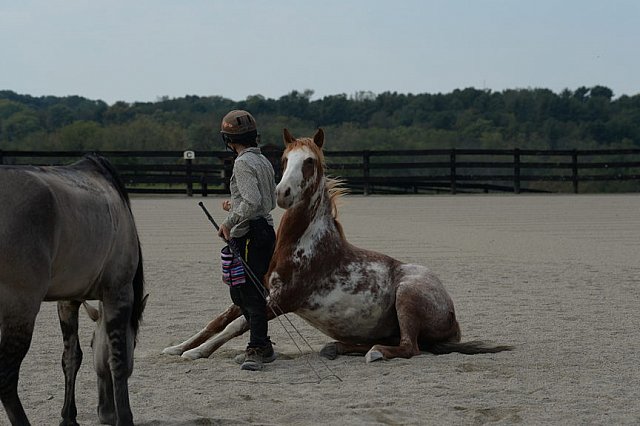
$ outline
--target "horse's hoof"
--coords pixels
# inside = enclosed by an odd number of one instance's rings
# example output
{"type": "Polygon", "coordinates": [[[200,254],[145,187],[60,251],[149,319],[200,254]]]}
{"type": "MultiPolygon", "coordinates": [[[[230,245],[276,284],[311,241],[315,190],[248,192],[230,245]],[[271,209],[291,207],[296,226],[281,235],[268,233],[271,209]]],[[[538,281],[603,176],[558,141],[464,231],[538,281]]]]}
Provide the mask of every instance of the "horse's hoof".
{"type": "Polygon", "coordinates": [[[164,349],[163,348],[162,354],[169,355],[181,355],[183,352],[180,346],[171,346],[173,347],[168,347],[164,349]]]}
{"type": "Polygon", "coordinates": [[[60,423],[60,426],[79,426],[76,420],[63,419],[60,423]]]}
{"type": "Polygon", "coordinates": [[[338,355],[337,350],[337,346],[335,342],[330,342],[332,343],[327,343],[319,352],[322,357],[332,360],[336,359],[338,355]]]}
{"type": "Polygon", "coordinates": [[[117,421],[117,419],[115,413],[100,413],[99,411],[98,416],[101,424],[114,425],[116,425],[117,421]]]}
{"type": "Polygon", "coordinates": [[[368,363],[380,360],[384,358],[383,354],[379,351],[375,350],[371,349],[373,350],[369,350],[365,356],[365,359],[367,363],[368,363]]]}
{"type": "Polygon", "coordinates": [[[186,351],[180,356],[185,359],[194,360],[202,358],[205,358],[200,351],[196,349],[191,349],[193,350],[186,351]]]}

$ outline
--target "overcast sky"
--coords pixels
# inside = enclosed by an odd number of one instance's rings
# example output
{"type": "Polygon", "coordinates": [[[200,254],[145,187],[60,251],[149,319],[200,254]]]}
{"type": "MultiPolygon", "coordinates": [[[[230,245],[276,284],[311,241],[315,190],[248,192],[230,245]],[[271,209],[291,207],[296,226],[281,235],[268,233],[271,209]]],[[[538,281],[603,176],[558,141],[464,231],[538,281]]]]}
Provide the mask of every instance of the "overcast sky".
{"type": "Polygon", "coordinates": [[[313,99],[344,93],[350,95],[360,91],[414,93],[447,93],[457,88],[472,87],[497,91],[512,88],[546,88],[557,91],[602,85],[612,88],[615,96],[640,94],[640,0],[393,0],[49,0],[0,0],[0,89],[31,95],[79,96],[107,101],[155,101],[160,97],[207,96],[218,95],[238,101],[257,94],[276,99],[294,90],[314,90],[313,99]]]}

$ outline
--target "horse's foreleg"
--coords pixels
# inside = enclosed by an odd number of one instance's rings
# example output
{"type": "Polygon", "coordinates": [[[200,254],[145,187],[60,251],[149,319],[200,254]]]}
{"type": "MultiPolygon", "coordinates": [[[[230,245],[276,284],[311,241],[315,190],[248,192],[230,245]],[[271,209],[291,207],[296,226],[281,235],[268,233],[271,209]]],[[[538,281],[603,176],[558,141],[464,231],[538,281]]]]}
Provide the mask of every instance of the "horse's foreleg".
{"type": "Polygon", "coordinates": [[[230,323],[242,315],[240,308],[236,305],[232,305],[228,308],[206,325],[206,327],[184,342],[178,345],[165,348],[162,352],[163,354],[176,355],[181,355],[185,352],[191,350],[200,346],[211,338],[211,337],[225,329],[230,323]]]}
{"type": "MultiPolygon", "coordinates": [[[[225,343],[234,338],[241,335],[250,329],[249,323],[242,314],[240,308],[233,304],[231,307],[210,324],[211,325],[217,320],[226,315],[224,330],[220,331],[213,337],[205,341],[198,346],[183,353],[182,357],[190,359],[207,358],[216,350],[225,343]]],[[[278,308],[279,314],[268,304],[266,310],[266,319],[269,321],[285,312],[278,308]]]]}
{"type": "Polygon", "coordinates": [[[233,338],[242,334],[249,330],[249,325],[244,316],[240,316],[227,325],[223,331],[217,334],[212,338],[206,341],[196,348],[186,351],[182,355],[182,357],[190,359],[207,358],[216,350],[225,343],[233,338]]]}
{"type": "MultiPolygon", "coordinates": [[[[38,309],[36,307],[30,314],[28,309],[21,310],[20,314],[21,318],[11,318],[5,313],[4,317],[0,319],[0,399],[12,425],[29,425],[29,422],[17,392],[20,366],[30,346],[34,324],[38,309]]],[[[11,311],[16,306],[10,306],[11,311]]]]}
{"type": "Polygon", "coordinates": [[[75,389],[76,377],[82,361],[83,356],[79,342],[78,335],[78,313],[80,302],[59,301],[57,306],[59,319],[64,342],[64,350],[62,358],[62,365],[65,377],[65,391],[64,404],[61,413],[63,419],[60,425],[76,425],[77,411],[75,400],[75,389]]]}

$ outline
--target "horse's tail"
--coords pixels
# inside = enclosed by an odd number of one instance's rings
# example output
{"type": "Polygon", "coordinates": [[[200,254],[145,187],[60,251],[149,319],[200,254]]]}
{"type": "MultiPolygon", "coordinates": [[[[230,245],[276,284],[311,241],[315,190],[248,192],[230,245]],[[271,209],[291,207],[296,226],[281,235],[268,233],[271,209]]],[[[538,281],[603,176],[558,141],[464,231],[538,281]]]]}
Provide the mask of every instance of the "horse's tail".
{"type": "Polygon", "coordinates": [[[482,341],[470,341],[466,342],[444,342],[432,343],[419,349],[438,355],[451,353],[455,352],[469,355],[487,353],[494,353],[513,350],[515,347],[508,345],[492,345],[482,341]]]}
{"type": "MultiPolygon", "coordinates": [[[[132,307],[131,324],[134,330],[135,335],[137,335],[148,295],[145,295],[144,288],[144,283],[143,260],[141,246],[138,238],[138,249],[139,257],[136,272],[134,276],[133,283],[134,298],[132,307]]],[[[134,220],[129,197],[125,186],[116,169],[108,159],[98,154],[91,154],[86,157],[95,163],[99,164],[105,172],[104,173],[115,187],[131,213],[132,221],[134,220]]]]}
{"type": "Polygon", "coordinates": [[[141,246],[138,240],[138,246],[139,258],[136,272],[134,276],[133,283],[134,298],[133,302],[131,320],[131,324],[134,330],[135,335],[137,335],[145,306],[148,295],[144,295],[144,281],[143,262],[141,246]]]}
{"type": "MultiPolygon", "coordinates": [[[[133,290],[134,294],[131,318],[131,325],[136,336],[139,330],[139,326],[142,320],[142,316],[148,295],[144,294],[144,284],[143,261],[142,252],[139,238],[137,238],[138,251],[139,257],[137,266],[133,281],[133,290]]],[[[97,153],[93,153],[84,156],[84,158],[94,165],[102,174],[115,188],[131,214],[131,218],[135,230],[135,222],[127,190],[114,165],[105,157],[97,153]]],[[[82,161],[75,163],[75,167],[82,167],[86,163],[82,161]]],[[[136,237],[138,237],[136,229],[136,237]]]]}

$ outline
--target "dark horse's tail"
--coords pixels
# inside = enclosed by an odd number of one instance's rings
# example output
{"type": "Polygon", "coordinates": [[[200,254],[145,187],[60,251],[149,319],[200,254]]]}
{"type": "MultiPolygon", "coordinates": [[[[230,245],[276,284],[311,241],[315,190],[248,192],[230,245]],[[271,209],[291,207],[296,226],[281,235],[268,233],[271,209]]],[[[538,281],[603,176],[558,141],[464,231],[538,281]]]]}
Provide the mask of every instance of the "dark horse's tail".
{"type": "Polygon", "coordinates": [[[138,246],[139,258],[137,267],[133,282],[134,300],[131,318],[132,327],[133,327],[135,335],[137,336],[139,328],[146,302],[146,296],[144,293],[144,284],[143,261],[140,243],[138,238],[138,246]]]}
{"type": "Polygon", "coordinates": [[[467,342],[443,342],[433,343],[420,347],[421,350],[438,355],[451,353],[455,352],[459,353],[473,355],[471,354],[493,353],[513,350],[515,347],[508,345],[491,345],[481,341],[469,341],[467,342]]]}
{"type": "MultiPolygon", "coordinates": [[[[139,237],[137,239],[139,258],[137,267],[133,282],[134,296],[131,319],[131,324],[134,330],[135,335],[137,336],[146,301],[146,297],[144,291],[144,284],[143,261],[141,247],[139,237]]],[[[124,184],[118,174],[114,166],[104,157],[98,154],[89,154],[84,157],[95,164],[109,180],[116,189],[128,208],[133,217],[129,198],[124,184]]]]}

